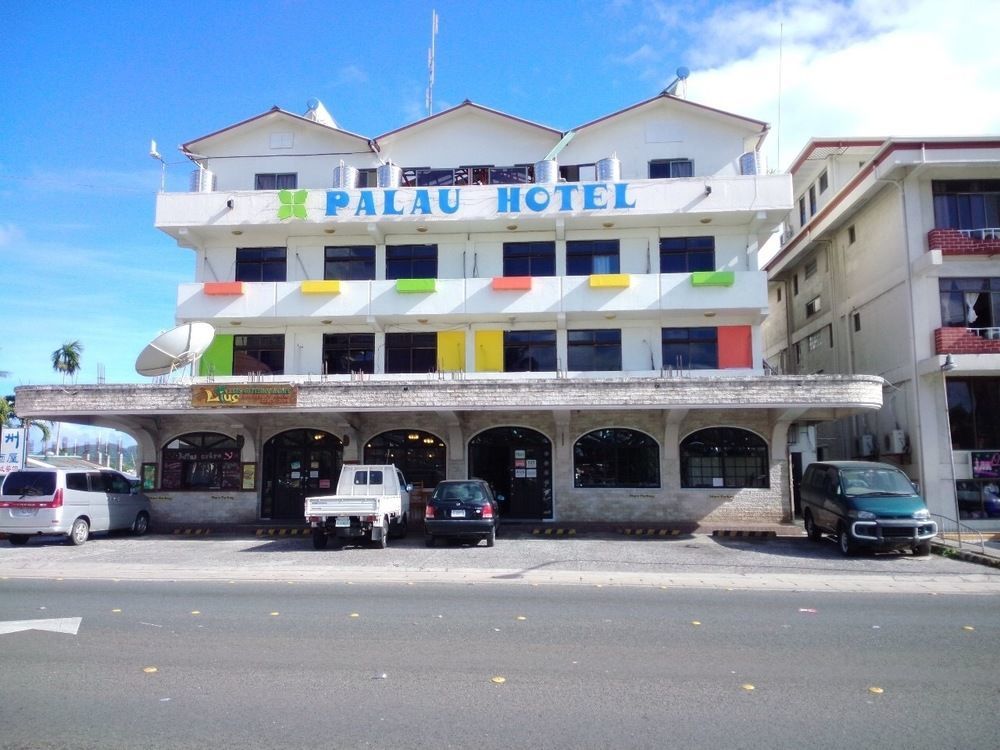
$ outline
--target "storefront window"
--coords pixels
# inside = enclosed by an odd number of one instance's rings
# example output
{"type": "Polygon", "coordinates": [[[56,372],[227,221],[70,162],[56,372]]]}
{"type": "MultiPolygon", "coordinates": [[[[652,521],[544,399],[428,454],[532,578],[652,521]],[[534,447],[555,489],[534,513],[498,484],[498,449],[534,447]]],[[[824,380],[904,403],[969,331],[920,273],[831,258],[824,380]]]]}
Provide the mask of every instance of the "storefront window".
{"type": "Polygon", "coordinates": [[[767,444],[761,437],[749,431],[737,428],[718,427],[701,430],[691,434],[680,443],[681,487],[686,488],[769,488],[769,468],[767,444]]]}
{"type": "Polygon", "coordinates": [[[224,489],[239,490],[241,486],[241,475],[240,452],[236,440],[225,435],[213,433],[191,433],[175,438],[162,449],[161,490],[209,490],[224,489]]]}
{"type": "Polygon", "coordinates": [[[646,434],[633,430],[612,428],[593,431],[580,438],[574,446],[574,487],[660,487],[659,460],[659,449],[655,440],[646,434]]]}
{"type": "Polygon", "coordinates": [[[363,460],[365,464],[393,464],[401,471],[408,482],[423,488],[432,488],[446,478],[446,448],[444,442],[433,434],[419,430],[394,430],[379,434],[365,444],[363,460]]]}
{"type": "Polygon", "coordinates": [[[947,382],[947,393],[953,450],[1000,450],[1000,420],[996,419],[1000,411],[1000,377],[970,377],[956,378],[948,377],[947,382]]]}

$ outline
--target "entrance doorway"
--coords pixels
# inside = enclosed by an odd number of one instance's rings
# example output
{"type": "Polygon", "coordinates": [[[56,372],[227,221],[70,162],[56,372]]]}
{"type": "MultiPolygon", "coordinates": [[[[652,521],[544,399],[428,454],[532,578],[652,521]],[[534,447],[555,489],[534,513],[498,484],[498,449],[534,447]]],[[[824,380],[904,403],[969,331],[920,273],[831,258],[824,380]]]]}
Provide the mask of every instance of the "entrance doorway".
{"type": "Polygon", "coordinates": [[[337,437],[319,430],[296,429],[280,433],[266,442],[263,449],[261,515],[263,519],[304,521],[304,501],[305,497],[334,493],[342,463],[343,445],[337,437]]]}
{"type": "Polygon", "coordinates": [[[406,480],[419,488],[431,489],[446,477],[446,447],[443,441],[433,434],[419,430],[394,430],[381,433],[367,442],[364,449],[364,464],[394,464],[403,474],[406,480]]]}
{"type": "Polygon", "coordinates": [[[487,430],[473,437],[469,443],[469,476],[485,480],[491,484],[497,494],[505,496],[501,506],[501,516],[516,519],[538,520],[553,518],[552,475],[552,452],[550,440],[536,430],[520,427],[500,427],[487,430]]]}

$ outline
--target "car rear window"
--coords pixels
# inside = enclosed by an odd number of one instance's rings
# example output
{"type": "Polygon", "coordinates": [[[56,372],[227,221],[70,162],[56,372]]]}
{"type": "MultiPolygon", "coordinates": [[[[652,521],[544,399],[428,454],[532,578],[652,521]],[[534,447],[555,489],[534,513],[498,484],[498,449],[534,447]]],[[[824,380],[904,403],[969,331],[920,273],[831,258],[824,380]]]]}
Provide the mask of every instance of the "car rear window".
{"type": "Polygon", "coordinates": [[[53,495],[56,489],[56,472],[33,472],[15,471],[7,476],[3,484],[2,495],[31,496],[53,495]]]}

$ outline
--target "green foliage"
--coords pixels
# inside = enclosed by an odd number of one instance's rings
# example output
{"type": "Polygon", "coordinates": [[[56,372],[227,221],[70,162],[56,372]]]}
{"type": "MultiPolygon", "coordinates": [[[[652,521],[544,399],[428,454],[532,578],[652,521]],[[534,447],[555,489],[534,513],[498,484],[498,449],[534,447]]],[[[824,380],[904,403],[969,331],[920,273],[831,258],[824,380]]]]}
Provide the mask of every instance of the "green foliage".
{"type": "Polygon", "coordinates": [[[52,364],[55,371],[62,374],[64,383],[67,376],[72,377],[80,368],[81,356],[83,349],[83,345],[77,340],[65,343],[51,354],[52,364]]]}

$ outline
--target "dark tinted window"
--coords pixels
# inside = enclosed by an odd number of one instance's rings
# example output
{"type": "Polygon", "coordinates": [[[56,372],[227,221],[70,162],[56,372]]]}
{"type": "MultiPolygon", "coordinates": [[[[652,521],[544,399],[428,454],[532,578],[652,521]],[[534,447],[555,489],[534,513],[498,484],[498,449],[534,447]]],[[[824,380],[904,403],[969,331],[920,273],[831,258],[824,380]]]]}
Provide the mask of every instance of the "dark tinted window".
{"type": "Polygon", "coordinates": [[[246,375],[252,373],[275,374],[282,374],[284,363],[284,337],[281,333],[270,335],[240,335],[234,336],[233,375],[246,375]]]}
{"type": "Polygon", "coordinates": [[[504,331],[504,372],[536,372],[540,371],[551,372],[556,370],[556,332],[552,330],[541,331],[504,331]]]}
{"type": "Polygon", "coordinates": [[[15,471],[7,476],[3,484],[2,493],[6,495],[29,496],[50,495],[56,491],[56,472],[37,472],[15,471]]]}
{"type": "Polygon", "coordinates": [[[571,330],[567,332],[568,360],[568,369],[572,371],[621,371],[621,331],[617,329],[593,329],[591,330],[571,330]]]}
{"type": "Polygon", "coordinates": [[[286,281],[286,247],[260,247],[258,248],[238,248],[236,252],[236,272],[235,277],[237,281],[258,282],[286,281]]]}
{"type": "Polygon", "coordinates": [[[433,244],[420,245],[395,245],[386,247],[386,279],[391,280],[398,279],[437,278],[437,245],[433,244]]]}
{"type": "Polygon", "coordinates": [[[331,280],[375,280],[375,246],[339,246],[325,248],[325,257],[324,278],[331,280]]]}
{"type": "Polygon", "coordinates": [[[660,485],[658,445],[654,439],[643,433],[628,429],[602,429],[583,435],[574,446],[574,487],[656,487],[660,485]]]}
{"type": "Polygon", "coordinates": [[[165,446],[162,452],[162,465],[161,488],[165,490],[238,489],[240,485],[240,454],[236,440],[225,435],[214,433],[190,433],[176,438],[165,446]]]}
{"type": "Polygon", "coordinates": [[[693,327],[689,328],[662,328],[662,360],[664,368],[691,369],[718,369],[718,358],[717,329],[713,327],[693,327]]]}
{"type": "Polygon", "coordinates": [[[425,373],[437,370],[437,335],[433,333],[387,333],[385,347],[385,373],[425,373]]]}
{"type": "Polygon", "coordinates": [[[526,276],[549,277],[555,275],[555,242],[539,241],[541,242],[526,242],[504,243],[503,248],[503,276],[526,276]]]}
{"type": "Polygon", "coordinates": [[[101,472],[101,477],[105,491],[116,494],[129,494],[131,490],[131,486],[127,479],[123,476],[112,472],[101,472]]]}
{"type": "Polygon", "coordinates": [[[715,271],[715,238],[711,236],[698,236],[696,237],[680,237],[660,238],[660,273],[685,273],[699,271],[715,271]]]}
{"type": "Polygon", "coordinates": [[[255,190],[272,190],[293,189],[297,188],[297,173],[259,173],[255,175],[255,190]]]}
{"type": "Polygon", "coordinates": [[[375,339],[374,334],[360,333],[346,333],[344,334],[324,334],[323,341],[323,352],[324,372],[328,374],[348,374],[354,372],[374,373],[374,357],[375,339]]]}
{"type": "Polygon", "coordinates": [[[86,473],[75,472],[71,473],[67,473],[65,478],[66,482],[66,489],[72,490],[85,491],[89,491],[89,485],[86,473]]]}
{"type": "Polygon", "coordinates": [[[584,241],[567,241],[566,245],[567,267],[567,275],[572,276],[599,274],[613,274],[619,272],[619,240],[586,240],[584,241]]]}
{"type": "Polygon", "coordinates": [[[681,470],[681,486],[687,488],[710,488],[769,487],[768,449],[765,440],[754,433],[739,428],[718,427],[701,430],[691,434],[680,443],[681,470]]]}

